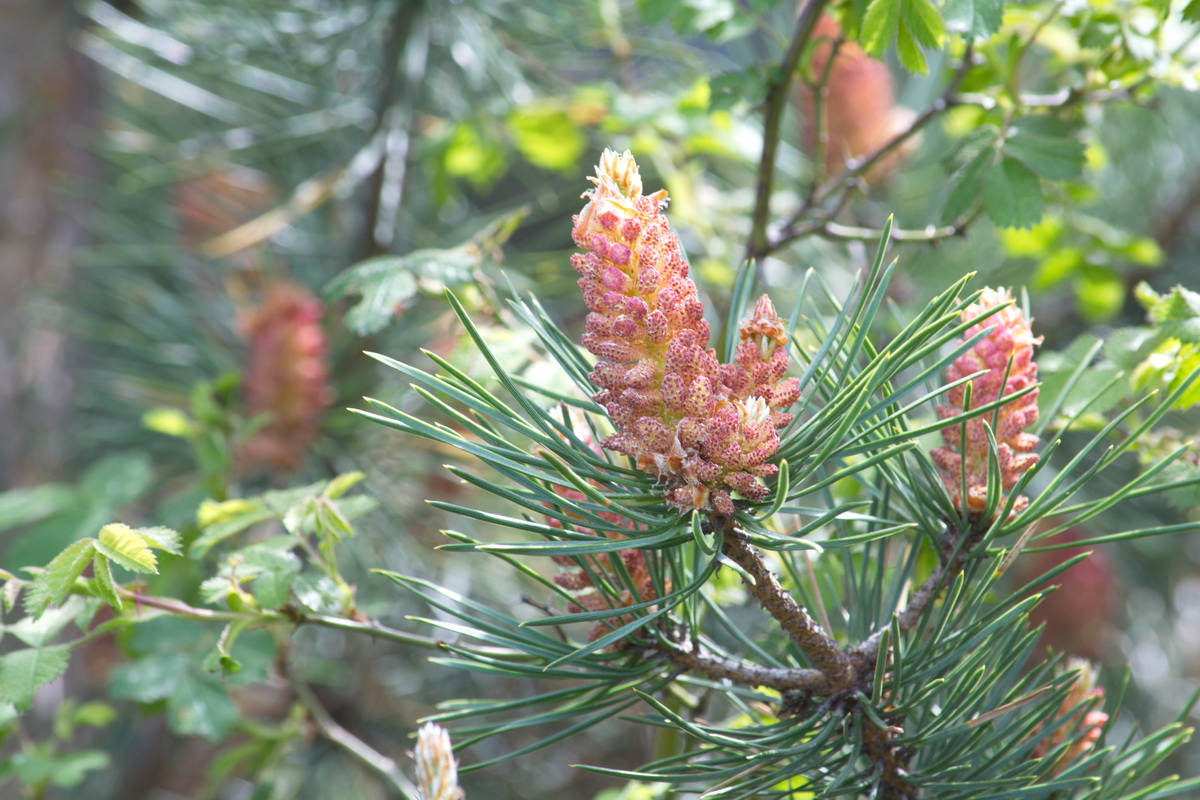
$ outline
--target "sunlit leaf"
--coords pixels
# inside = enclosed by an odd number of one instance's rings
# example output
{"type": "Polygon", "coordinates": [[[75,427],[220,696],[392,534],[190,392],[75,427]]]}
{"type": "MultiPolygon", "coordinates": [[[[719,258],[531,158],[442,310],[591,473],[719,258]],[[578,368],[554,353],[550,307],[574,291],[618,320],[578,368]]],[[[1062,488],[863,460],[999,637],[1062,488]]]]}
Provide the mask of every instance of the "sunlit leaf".
{"type": "Polygon", "coordinates": [[[136,572],[157,573],[157,560],[146,537],[126,525],[119,523],[110,523],[101,529],[98,541],[95,545],[97,551],[102,553],[123,567],[136,572]]]}

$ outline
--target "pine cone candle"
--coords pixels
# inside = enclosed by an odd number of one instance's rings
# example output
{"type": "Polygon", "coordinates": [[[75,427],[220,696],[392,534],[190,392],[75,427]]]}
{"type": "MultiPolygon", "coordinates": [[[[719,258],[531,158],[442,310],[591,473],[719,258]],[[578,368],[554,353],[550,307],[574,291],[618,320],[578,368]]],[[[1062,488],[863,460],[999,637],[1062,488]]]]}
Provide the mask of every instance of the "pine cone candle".
{"type": "Polygon", "coordinates": [[[245,465],[262,465],[287,470],[297,469],[320,430],[320,418],[333,399],[333,388],[328,384],[327,341],[321,323],[324,305],[305,288],[287,281],[278,281],[267,288],[261,306],[244,313],[239,321],[241,332],[249,343],[249,356],[243,381],[244,404],[247,417],[267,413],[270,420],[244,444],[238,459],[245,465]]]}
{"type": "MultiPolygon", "coordinates": [[[[935,448],[931,454],[940,471],[942,479],[957,508],[962,509],[962,480],[964,471],[967,491],[966,505],[969,513],[980,515],[987,506],[988,440],[984,424],[991,425],[996,439],[1001,488],[1010,490],[1039,459],[1033,451],[1040,441],[1037,436],[1023,432],[1038,419],[1037,393],[1036,389],[999,407],[995,412],[976,417],[966,422],[966,442],[962,442],[962,425],[956,422],[941,430],[946,446],[935,448]]],[[[1033,346],[1041,343],[1042,338],[1033,336],[1029,322],[1015,305],[1009,290],[986,288],[976,302],[962,312],[963,322],[976,319],[1001,306],[1006,306],[966,330],[963,342],[987,328],[993,329],[971,349],[956,359],[947,371],[947,381],[954,381],[981,371],[987,373],[971,380],[970,409],[975,409],[1028,388],[1037,382],[1037,366],[1032,360],[1033,346]]],[[[952,420],[962,414],[966,383],[947,392],[949,404],[936,408],[939,418],[952,420]]],[[[1014,504],[1014,512],[1028,505],[1027,498],[1019,497],[1014,504]]]]}
{"type": "MultiPolygon", "coordinates": [[[[1035,758],[1044,758],[1066,742],[1070,744],[1058,759],[1051,765],[1049,775],[1053,777],[1096,746],[1109,719],[1109,715],[1096,705],[1085,709],[1079,709],[1090,697],[1102,700],[1105,694],[1103,688],[1096,687],[1096,667],[1089,662],[1073,658],[1067,661],[1064,671],[1078,673],[1061,705],[1057,716],[1053,721],[1057,726],[1049,735],[1038,743],[1033,752],[1035,758]]],[[[1040,724],[1035,734],[1041,730],[1040,724]]]]}
{"type": "Polygon", "coordinates": [[[662,484],[665,498],[682,513],[694,509],[730,515],[735,511],[730,490],[756,502],[765,498],[769,490],[759,481],[778,470],[766,462],[780,446],[776,430],[792,420],[783,410],[798,397],[798,381],[782,377],[787,366],[787,336],[770,300],[765,295],[741,328],[742,342],[734,364],[721,364],[708,344],[710,331],[687,264],[661,210],[667,200],[665,190],[646,196],[633,155],[605,150],[593,181],[597,187],[582,195],[590,201],[574,219],[574,242],[588,252],[571,257],[589,312],[582,344],[601,359],[590,377],[600,391],[593,398],[605,408],[618,432],[602,441],[604,447],[627,455],[662,484]]]}

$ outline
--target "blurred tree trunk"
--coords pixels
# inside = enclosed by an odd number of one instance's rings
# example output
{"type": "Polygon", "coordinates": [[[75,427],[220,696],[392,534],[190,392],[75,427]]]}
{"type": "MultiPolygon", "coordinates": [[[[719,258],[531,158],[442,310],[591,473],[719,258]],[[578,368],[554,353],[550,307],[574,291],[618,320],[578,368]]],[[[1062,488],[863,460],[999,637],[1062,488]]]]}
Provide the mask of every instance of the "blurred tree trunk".
{"type": "Polygon", "coordinates": [[[53,297],[70,281],[70,251],[84,237],[83,202],[72,194],[73,179],[84,172],[89,161],[83,132],[90,127],[98,95],[95,69],[73,49],[71,36],[78,23],[71,0],[1,0],[0,5],[0,187],[0,318],[0,488],[32,484],[60,474],[66,454],[65,423],[72,407],[72,383],[68,365],[64,311],[53,297]]]}

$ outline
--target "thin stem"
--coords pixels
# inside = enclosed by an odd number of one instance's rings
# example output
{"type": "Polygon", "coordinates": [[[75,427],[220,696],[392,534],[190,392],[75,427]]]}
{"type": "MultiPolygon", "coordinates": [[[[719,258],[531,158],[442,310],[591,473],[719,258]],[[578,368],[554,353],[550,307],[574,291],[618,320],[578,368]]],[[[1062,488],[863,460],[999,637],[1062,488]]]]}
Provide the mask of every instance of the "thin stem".
{"type": "Polygon", "coordinates": [[[781,125],[788,101],[791,81],[800,57],[828,0],[811,0],[799,14],[791,42],[767,91],[764,108],[762,153],[757,173],[755,202],[745,260],[757,260],[771,252],[767,229],[781,125]]]}
{"type": "Polygon", "coordinates": [[[379,774],[406,800],[416,800],[419,790],[399,770],[395,761],[383,755],[341,726],[332,718],[312,691],[301,682],[293,682],[292,687],[299,701],[305,708],[323,736],[331,742],[343,749],[363,764],[379,774]]]}
{"type": "MultiPolygon", "coordinates": [[[[961,104],[956,91],[973,64],[973,50],[969,44],[960,64],[940,97],[932,103],[905,128],[871,153],[862,158],[848,161],[840,173],[807,198],[780,226],[776,235],[764,244],[760,256],[765,256],[800,238],[814,234],[826,235],[830,238],[858,239],[867,229],[844,228],[832,222],[849,198],[852,187],[852,179],[866,172],[875,164],[915,135],[935,118],[951,108],[961,104]],[[815,218],[802,223],[818,207],[835,194],[839,195],[834,208],[820,212],[815,218]]],[[[912,241],[931,241],[953,235],[961,235],[966,224],[956,224],[942,230],[944,235],[931,237],[908,231],[895,231],[896,239],[906,238],[912,241]]]]}
{"type": "MultiPolygon", "coordinates": [[[[402,644],[436,650],[443,649],[449,644],[441,639],[413,634],[389,627],[375,620],[359,620],[338,616],[297,612],[293,610],[248,612],[224,611],[194,607],[180,600],[146,595],[118,586],[121,596],[141,606],[156,608],[183,619],[227,623],[246,620],[262,623],[289,622],[296,625],[312,625],[361,634],[402,644]]],[[[473,653],[515,660],[531,660],[532,656],[518,651],[496,647],[463,647],[473,653]]]]}
{"type": "Polygon", "coordinates": [[[812,661],[819,671],[827,676],[830,689],[836,690],[851,685],[856,677],[856,670],[849,657],[833,639],[779,583],[762,558],[734,527],[732,519],[725,518],[724,554],[744,569],[754,582],[743,581],[759,603],[781,626],[812,661]]]}
{"type": "Polygon", "coordinates": [[[830,690],[830,682],[827,674],[817,669],[781,668],[771,668],[743,661],[681,648],[668,642],[658,642],[650,648],[661,653],[675,664],[687,670],[697,672],[712,680],[729,680],[742,686],[762,686],[782,691],[807,691],[819,694],[827,694],[830,690]]]}

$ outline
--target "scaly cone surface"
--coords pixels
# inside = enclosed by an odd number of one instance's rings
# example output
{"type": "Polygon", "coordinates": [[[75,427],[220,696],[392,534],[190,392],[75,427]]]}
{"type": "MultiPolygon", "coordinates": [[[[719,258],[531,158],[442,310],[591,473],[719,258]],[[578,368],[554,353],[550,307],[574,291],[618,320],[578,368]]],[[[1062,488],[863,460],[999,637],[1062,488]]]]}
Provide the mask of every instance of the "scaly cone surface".
{"type": "MultiPolygon", "coordinates": [[[[969,514],[982,514],[987,504],[988,439],[984,425],[991,425],[996,439],[1001,488],[1007,490],[1014,487],[1022,475],[1037,463],[1039,457],[1032,452],[1040,442],[1037,436],[1023,432],[1038,419],[1037,388],[1002,405],[992,413],[980,415],[966,422],[966,441],[962,442],[962,426],[956,422],[941,430],[946,445],[930,451],[943,482],[958,509],[963,509],[962,489],[964,472],[967,492],[966,504],[969,514]]],[[[947,381],[954,381],[981,371],[987,373],[971,380],[970,409],[975,409],[1026,389],[1037,383],[1037,366],[1032,360],[1033,346],[1041,343],[1041,337],[1034,337],[1029,322],[1015,305],[1009,290],[986,288],[977,301],[962,312],[963,323],[977,319],[1002,306],[1001,310],[979,321],[965,332],[963,342],[990,327],[991,331],[972,348],[955,360],[947,370],[947,381]]],[[[966,383],[947,392],[949,404],[935,409],[942,419],[952,420],[962,414],[966,383]]],[[[1027,498],[1018,497],[1012,511],[1021,511],[1028,503],[1027,498]]]]}
{"type": "Polygon", "coordinates": [[[730,515],[735,511],[731,491],[757,502],[770,493],[760,479],[773,475],[778,467],[766,462],[780,446],[777,431],[793,418],[782,410],[797,400],[799,381],[783,377],[788,364],[787,336],[769,298],[764,295],[740,328],[741,341],[734,363],[722,364],[709,344],[710,330],[686,261],[663,213],[666,191],[645,195],[633,155],[605,150],[593,181],[597,186],[582,195],[590,201],[574,219],[573,241],[587,252],[571,257],[589,312],[582,344],[600,359],[590,378],[600,391],[593,398],[605,407],[618,433],[603,439],[602,446],[633,457],[640,468],[659,479],[666,499],[682,513],[693,509],[730,515]]]}

